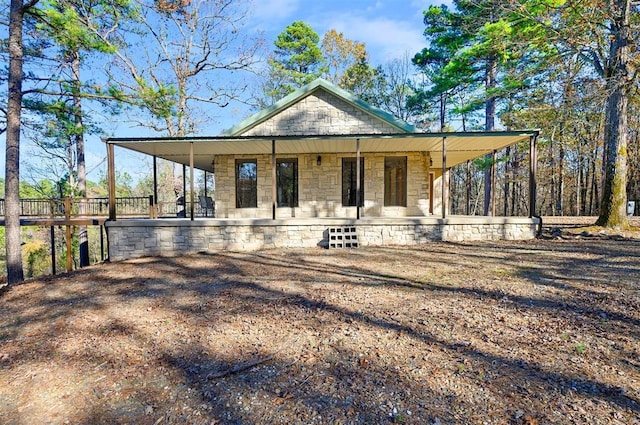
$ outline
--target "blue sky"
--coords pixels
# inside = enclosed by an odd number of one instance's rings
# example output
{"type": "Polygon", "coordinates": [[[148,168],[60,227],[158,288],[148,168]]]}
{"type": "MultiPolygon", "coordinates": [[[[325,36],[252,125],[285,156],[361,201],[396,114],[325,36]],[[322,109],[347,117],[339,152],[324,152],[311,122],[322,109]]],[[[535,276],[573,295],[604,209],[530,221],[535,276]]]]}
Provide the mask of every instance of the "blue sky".
{"type": "Polygon", "coordinates": [[[272,43],[275,38],[287,25],[296,20],[306,21],[321,37],[327,30],[334,29],[344,33],[347,38],[365,43],[371,56],[371,62],[375,65],[403,55],[406,51],[412,55],[424,46],[422,12],[431,4],[442,3],[424,0],[386,1],[356,0],[255,0],[253,7],[253,19],[257,28],[265,31],[268,39],[272,43]]]}
{"type": "MultiPolygon", "coordinates": [[[[415,0],[396,1],[345,0],[253,0],[249,20],[245,28],[250,31],[262,32],[268,49],[272,51],[274,39],[292,22],[298,20],[305,21],[322,37],[327,30],[335,29],[349,39],[364,42],[370,55],[370,61],[373,66],[381,65],[396,58],[400,58],[407,54],[411,56],[424,47],[422,12],[431,4],[442,4],[444,1],[415,0]]],[[[207,135],[218,134],[223,130],[232,126],[246,117],[249,111],[238,108],[212,109],[212,121],[206,130],[207,135]]],[[[105,170],[104,160],[106,155],[104,144],[95,136],[89,136],[87,142],[87,170],[93,170],[87,177],[96,182],[105,170]]],[[[151,163],[149,159],[119,148],[116,153],[117,170],[126,171],[136,180],[149,173],[149,168],[140,161],[151,163]]],[[[104,128],[108,136],[118,137],[139,136],[158,136],[155,134],[131,129],[112,121],[104,128]]],[[[22,150],[23,161],[22,174],[26,179],[28,173],[29,148],[25,146],[22,150]]],[[[0,160],[0,168],[4,170],[4,148],[0,160]]]]}

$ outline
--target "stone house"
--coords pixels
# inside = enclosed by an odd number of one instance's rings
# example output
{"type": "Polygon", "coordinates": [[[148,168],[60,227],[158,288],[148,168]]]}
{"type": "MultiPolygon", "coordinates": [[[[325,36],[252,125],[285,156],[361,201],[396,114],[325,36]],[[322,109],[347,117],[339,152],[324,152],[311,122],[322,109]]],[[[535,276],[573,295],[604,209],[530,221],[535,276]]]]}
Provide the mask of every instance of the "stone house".
{"type": "Polygon", "coordinates": [[[424,133],[319,78],[218,136],[141,138],[107,138],[110,220],[106,223],[110,259],[132,258],[147,255],[176,255],[189,252],[297,247],[332,246],[331,232],[349,231],[357,246],[424,243],[431,240],[526,239],[534,237],[539,220],[535,218],[535,147],[538,131],[424,133]],[[530,141],[530,217],[447,217],[448,168],[523,141],[530,141]],[[154,156],[182,164],[190,169],[189,212],[185,218],[117,219],[115,204],[115,145],[154,156]],[[194,169],[215,175],[215,217],[195,217],[194,169]]]}

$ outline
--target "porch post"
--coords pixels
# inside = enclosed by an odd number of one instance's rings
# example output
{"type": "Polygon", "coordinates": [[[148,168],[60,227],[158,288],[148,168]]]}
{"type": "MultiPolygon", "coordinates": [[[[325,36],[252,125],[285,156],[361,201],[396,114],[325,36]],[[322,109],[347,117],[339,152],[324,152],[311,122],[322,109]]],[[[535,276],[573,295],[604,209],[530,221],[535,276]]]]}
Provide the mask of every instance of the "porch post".
{"type": "Polygon", "coordinates": [[[276,221],[277,211],[277,185],[276,178],[277,180],[276,161],[276,146],[275,139],[272,139],[272,219],[276,221]]]}
{"type": "Polygon", "coordinates": [[[193,142],[190,142],[189,160],[190,162],[189,166],[190,168],[190,218],[192,222],[194,219],[194,149],[193,142]]]}
{"type": "Polygon", "coordinates": [[[360,219],[360,192],[361,194],[360,179],[361,172],[360,165],[360,138],[357,138],[356,141],[356,219],[360,219]]]}
{"type": "Polygon", "coordinates": [[[471,213],[471,173],[470,162],[468,159],[466,162],[466,215],[470,215],[471,213]]]}
{"type": "Polygon", "coordinates": [[[441,175],[442,181],[442,219],[446,218],[447,203],[448,193],[447,195],[448,188],[446,180],[446,136],[442,138],[442,177],[441,175]]]}
{"type": "Polygon", "coordinates": [[[496,205],[495,201],[496,195],[496,178],[497,166],[496,168],[497,151],[493,150],[492,154],[491,175],[491,183],[492,187],[491,196],[491,216],[495,217],[496,213],[496,205]]]}
{"type": "Polygon", "coordinates": [[[114,221],[116,220],[116,198],[115,193],[116,189],[115,178],[115,168],[114,149],[114,145],[110,143],[107,143],[107,155],[108,177],[108,193],[109,215],[109,220],[114,221]]]}
{"type": "Polygon", "coordinates": [[[153,206],[157,208],[158,202],[158,195],[157,174],[157,158],[154,154],[153,159],[153,193],[154,199],[153,206]]]}
{"type": "Polygon", "coordinates": [[[183,164],[182,169],[182,178],[183,176],[182,183],[182,188],[183,208],[185,219],[186,217],[187,212],[186,208],[187,204],[186,189],[186,166],[187,165],[183,164]]]}
{"type": "Polygon", "coordinates": [[[529,217],[532,218],[536,213],[536,201],[537,183],[536,179],[537,169],[537,141],[538,133],[530,137],[530,150],[529,154],[530,158],[530,165],[529,188],[529,217]]]}

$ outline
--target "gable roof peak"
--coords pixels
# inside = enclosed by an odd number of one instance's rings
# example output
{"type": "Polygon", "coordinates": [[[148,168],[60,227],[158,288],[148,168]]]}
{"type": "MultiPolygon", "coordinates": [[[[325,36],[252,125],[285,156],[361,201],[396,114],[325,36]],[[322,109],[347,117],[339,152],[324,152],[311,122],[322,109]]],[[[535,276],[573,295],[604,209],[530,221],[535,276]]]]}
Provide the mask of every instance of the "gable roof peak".
{"type": "Polygon", "coordinates": [[[353,106],[397,129],[401,132],[415,132],[415,127],[403,121],[396,118],[391,114],[371,105],[345,90],[322,78],[318,78],[299,88],[278,101],[272,105],[254,114],[233,127],[222,132],[222,136],[239,136],[245,133],[254,127],[274,116],[318,90],[323,90],[353,106]]]}

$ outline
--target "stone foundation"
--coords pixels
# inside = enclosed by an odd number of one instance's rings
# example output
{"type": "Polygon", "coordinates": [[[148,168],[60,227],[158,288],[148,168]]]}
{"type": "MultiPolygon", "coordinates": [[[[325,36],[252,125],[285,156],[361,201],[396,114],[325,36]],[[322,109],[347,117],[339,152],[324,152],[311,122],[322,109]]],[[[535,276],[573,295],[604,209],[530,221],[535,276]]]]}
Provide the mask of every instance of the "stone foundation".
{"type": "Polygon", "coordinates": [[[413,218],[368,218],[359,220],[331,218],[323,219],[284,219],[280,220],[260,219],[200,219],[193,221],[185,219],[135,219],[106,222],[110,260],[114,261],[147,256],[175,256],[198,252],[243,251],[253,251],[265,249],[316,247],[328,247],[328,228],[340,226],[356,226],[359,246],[406,245],[423,244],[433,241],[514,240],[526,240],[534,238],[539,224],[539,219],[515,217],[452,217],[446,218],[417,217],[413,218]]]}

